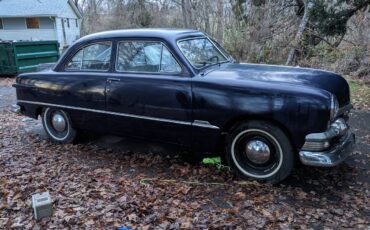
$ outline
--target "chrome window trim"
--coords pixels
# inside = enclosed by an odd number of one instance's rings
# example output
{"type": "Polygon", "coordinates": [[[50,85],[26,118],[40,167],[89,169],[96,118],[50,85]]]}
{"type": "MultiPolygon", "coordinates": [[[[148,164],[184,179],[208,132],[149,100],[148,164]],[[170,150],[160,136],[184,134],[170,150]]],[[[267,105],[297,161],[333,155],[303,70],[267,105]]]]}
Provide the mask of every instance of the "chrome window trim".
{"type": "Polygon", "coordinates": [[[100,113],[105,114],[114,115],[133,118],[148,120],[155,121],[170,123],[178,124],[182,125],[195,126],[203,128],[216,129],[220,129],[219,127],[212,125],[207,121],[202,121],[196,120],[193,122],[182,121],[163,118],[159,118],[146,116],[138,115],[108,111],[93,109],[80,107],[63,105],[48,103],[34,101],[22,100],[17,100],[17,103],[22,103],[39,105],[55,107],[68,109],[79,110],[90,112],[100,113]]]}
{"type": "MultiPolygon", "coordinates": [[[[184,71],[183,67],[180,63],[176,56],[173,53],[162,41],[156,40],[140,40],[132,39],[129,39],[125,40],[121,40],[117,41],[116,50],[115,64],[114,68],[115,72],[120,73],[128,73],[147,74],[153,74],[172,75],[170,74],[176,75],[180,75],[185,72],[184,71]],[[175,60],[181,69],[181,71],[177,72],[168,72],[160,71],[156,72],[136,71],[119,71],[117,68],[119,53],[119,47],[120,43],[129,42],[131,41],[132,42],[156,42],[161,44],[162,45],[161,54],[161,63],[162,59],[163,47],[167,47],[166,48],[175,60]]],[[[161,64],[160,62],[159,69],[161,69],[161,64]]]]}
{"type": "Polygon", "coordinates": [[[72,73],[70,72],[77,73],[96,72],[102,73],[109,72],[110,72],[111,67],[112,63],[113,45],[114,45],[112,40],[105,40],[103,41],[99,41],[86,44],[81,46],[74,52],[68,56],[67,61],[64,61],[63,65],[63,69],[59,72],[65,72],[72,73]],[[81,70],[67,70],[66,67],[67,65],[78,52],[87,47],[93,45],[100,44],[103,43],[110,43],[111,47],[111,54],[109,62],[109,68],[106,70],[87,70],[89,69],[84,70],[80,69],[81,70]]]}
{"type": "MultiPolygon", "coordinates": [[[[220,64],[228,62],[230,62],[230,59],[227,57],[225,55],[212,41],[208,36],[197,36],[195,37],[185,38],[177,40],[176,43],[177,46],[181,53],[189,63],[192,67],[198,70],[204,69],[206,67],[212,66],[213,64],[199,68],[195,67],[184,54],[182,50],[181,50],[179,46],[179,42],[190,40],[201,39],[207,39],[217,50],[226,60],[227,61],[220,62],[220,64]]],[[[218,63],[214,63],[216,64],[218,63]]]]}
{"type": "Polygon", "coordinates": [[[211,38],[210,36],[206,35],[206,36],[210,41],[218,50],[218,51],[222,53],[225,58],[226,56],[226,59],[230,62],[235,62],[235,59],[220,45],[216,40],[211,38]],[[223,51],[218,47],[222,47],[221,48],[225,50],[223,51]],[[215,43],[215,42],[218,44],[217,46],[215,43]]]}

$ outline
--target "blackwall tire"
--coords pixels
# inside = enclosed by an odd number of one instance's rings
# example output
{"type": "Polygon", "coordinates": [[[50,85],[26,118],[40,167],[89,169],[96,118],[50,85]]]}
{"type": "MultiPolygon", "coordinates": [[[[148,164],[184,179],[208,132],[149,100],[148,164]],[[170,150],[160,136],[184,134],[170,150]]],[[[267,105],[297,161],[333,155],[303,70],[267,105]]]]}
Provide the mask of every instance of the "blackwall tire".
{"type": "Polygon", "coordinates": [[[42,123],[45,131],[51,141],[55,143],[63,144],[72,143],[76,138],[77,134],[76,130],[72,127],[72,123],[68,113],[62,110],[48,107],[43,109],[42,116],[42,123]]]}
{"type": "Polygon", "coordinates": [[[261,121],[249,121],[241,124],[232,130],[227,137],[226,146],[226,155],[227,161],[237,176],[246,179],[251,178],[259,181],[273,183],[273,184],[278,183],[285,179],[292,171],[295,162],[293,149],[290,141],[286,134],[278,127],[267,122],[261,121]]]}

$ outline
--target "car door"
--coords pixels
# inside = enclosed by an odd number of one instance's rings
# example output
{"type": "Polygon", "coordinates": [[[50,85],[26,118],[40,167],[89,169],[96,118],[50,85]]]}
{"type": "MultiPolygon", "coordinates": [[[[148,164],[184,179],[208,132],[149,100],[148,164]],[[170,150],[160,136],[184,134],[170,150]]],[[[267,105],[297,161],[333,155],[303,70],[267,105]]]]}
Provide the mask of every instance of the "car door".
{"type": "Polygon", "coordinates": [[[171,52],[162,42],[158,41],[122,40],[117,43],[117,49],[115,68],[114,72],[108,80],[107,87],[107,110],[111,112],[110,121],[111,126],[115,133],[179,144],[190,145],[191,123],[191,78],[184,72],[182,67],[171,52]]]}
{"type": "Polygon", "coordinates": [[[96,131],[103,131],[108,124],[106,120],[106,98],[105,91],[107,79],[111,65],[111,61],[112,41],[102,41],[86,44],[74,51],[64,67],[63,71],[59,71],[55,80],[64,84],[57,88],[59,92],[54,92],[54,96],[59,95],[59,100],[57,103],[61,105],[66,106],[70,115],[74,125],[78,128],[96,131]]]}

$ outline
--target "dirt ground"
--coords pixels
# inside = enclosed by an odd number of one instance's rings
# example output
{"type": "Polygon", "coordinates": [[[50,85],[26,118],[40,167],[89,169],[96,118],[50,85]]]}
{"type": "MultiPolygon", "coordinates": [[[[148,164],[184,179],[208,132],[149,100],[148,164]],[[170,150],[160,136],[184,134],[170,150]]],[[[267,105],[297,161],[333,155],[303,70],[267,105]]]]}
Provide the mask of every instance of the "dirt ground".
{"type": "Polygon", "coordinates": [[[261,184],[253,181],[240,181],[232,176],[227,170],[219,170],[213,165],[190,165],[181,160],[177,155],[176,149],[170,149],[160,144],[136,141],[117,137],[105,136],[88,136],[77,145],[56,145],[48,142],[40,122],[9,112],[10,105],[15,102],[15,95],[11,85],[13,80],[1,80],[0,81],[0,229],[18,228],[23,229],[65,228],[78,229],[110,229],[121,226],[146,229],[213,228],[283,228],[312,229],[333,228],[370,228],[370,111],[354,110],[350,120],[350,124],[357,137],[356,149],[344,163],[334,168],[315,168],[298,166],[290,177],[280,185],[261,184]],[[49,191],[53,200],[53,216],[36,222],[30,207],[32,193],[49,191]]]}

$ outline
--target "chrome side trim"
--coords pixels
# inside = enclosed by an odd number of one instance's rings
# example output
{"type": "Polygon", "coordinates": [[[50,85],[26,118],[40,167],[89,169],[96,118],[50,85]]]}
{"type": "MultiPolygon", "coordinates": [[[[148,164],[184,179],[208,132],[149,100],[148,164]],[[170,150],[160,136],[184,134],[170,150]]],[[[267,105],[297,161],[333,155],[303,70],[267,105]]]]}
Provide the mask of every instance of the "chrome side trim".
{"type": "Polygon", "coordinates": [[[212,125],[207,121],[199,120],[194,120],[194,122],[192,122],[192,125],[199,127],[209,128],[214,129],[219,129],[219,127],[212,125]]]}
{"type": "Polygon", "coordinates": [[[169,119],[151,117],[147,116],[135,115],[131,114],[114,112],[87,108],[78,107],[74,106],[61,105],[49,103],[40,102],[23,100],[18,100],[17,103],[21,103],[32,104],[48,106],[76,110],[80,110],[84,111],[91,112],[106,114],[120,116],[134,118],[149,120],[162,122],[178,124],[183,125],[195,126],[203,128],[218,129],[219,129],[219,127],[212,125],[207,121],[199,121],[195,120],[194,122],[181,121],[169,119]]]}

